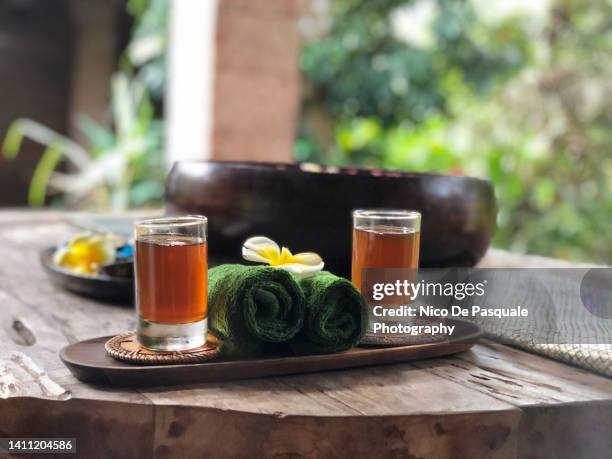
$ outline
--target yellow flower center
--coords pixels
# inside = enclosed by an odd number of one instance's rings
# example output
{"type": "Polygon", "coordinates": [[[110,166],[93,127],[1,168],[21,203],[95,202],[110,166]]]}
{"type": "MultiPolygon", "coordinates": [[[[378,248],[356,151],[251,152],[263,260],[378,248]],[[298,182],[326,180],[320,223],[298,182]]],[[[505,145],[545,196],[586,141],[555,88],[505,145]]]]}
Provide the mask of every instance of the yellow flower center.
{"type": "Polygon", "coordinates": [[[282,247],[280,254],[273,248],[267,248],[262,251],[261,255],[268,260],[271,266],[278,266],[290,263],[294,263],[297,262],[294,255],[290,251],[287,247],[282,247]]]}
{"type": "Polygon", "coordinates": [[[73,244],[70,248],[70,254],[72,259],[79,264],[96,264],[98,265],[103,263],[106,258],[105,254],[100,244],[93,243],[85,241],[80,241],[73,244]]]}
{"type": "Polygon", "coordinates": [[[77,235],[68,242],[67,246],[57,250],[54,256],[54,262],[58,265],[77,273],[82,274],[96,274],[102,265],[114,261],[114,247],[103,236],[77,235]]]}

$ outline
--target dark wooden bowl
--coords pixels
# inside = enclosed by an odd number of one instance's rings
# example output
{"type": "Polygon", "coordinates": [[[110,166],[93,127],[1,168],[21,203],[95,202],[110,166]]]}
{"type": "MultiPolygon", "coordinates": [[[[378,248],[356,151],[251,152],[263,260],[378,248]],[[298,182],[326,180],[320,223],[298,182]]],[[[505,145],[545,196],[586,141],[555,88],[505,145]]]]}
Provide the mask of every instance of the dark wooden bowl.
{"type": "Polygon", "coordinates": [[[471,266],[477,263],[488,248],[496,220],[496,205],[492,184],[488,181],[470,177],[432,174],[280,164],[204,161],[176,162],[169,175],[166,187],[166,210],[168,214],[198,213],[209,217],[209,254],[219,260],[240,261],[241,244],[248,236],[265,235],[294,251],[315,251],[323,256],[327,269],[346,276],[350,271],[351,258],[352,210],[359,208],[394,208],[419,210],[422,214],[421,251],[421,267],[471,266]]]}

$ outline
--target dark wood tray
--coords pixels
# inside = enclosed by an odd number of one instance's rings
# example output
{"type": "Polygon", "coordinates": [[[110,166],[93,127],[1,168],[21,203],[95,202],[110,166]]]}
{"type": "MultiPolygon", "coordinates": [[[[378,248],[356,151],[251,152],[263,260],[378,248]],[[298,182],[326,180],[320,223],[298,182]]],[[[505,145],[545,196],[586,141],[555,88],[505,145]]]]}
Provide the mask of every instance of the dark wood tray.
{"type": "Polygon", "coordinates": [[[107,355],[104,349],[104,343],[111,337],[102,337],[71,344],[61,350],[60,357],[75,377],[84,382],[116,386],[144,386],[178,384],[231,380],[314,372],[401,362],[448,355],[465,351],[472,347],[482,333],[476,325],[464,321],[448,320],[451,324],[456,325],[455,336],[448,340],[435,343],[421,344],[393,347],[359,347],[342,353],[322,355],[300,356],[285,356],[240,360],[220,360],[206,363],[148,366],[136,365],[120,362],[107,355]]]}

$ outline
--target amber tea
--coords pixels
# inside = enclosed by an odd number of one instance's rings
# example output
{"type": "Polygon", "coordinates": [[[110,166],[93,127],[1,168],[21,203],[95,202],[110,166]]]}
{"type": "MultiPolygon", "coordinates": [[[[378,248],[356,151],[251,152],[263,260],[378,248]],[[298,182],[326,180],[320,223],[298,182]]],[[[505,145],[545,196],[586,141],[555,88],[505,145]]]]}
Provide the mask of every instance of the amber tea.
{"type": "Polygon", "coordinates": [[[419,256],[420,232],[411,229],[380,225],[369,227],[353,229],[352,276],[352,280],[358,289],[362,290],[362,276],[364,268],[407,268],[414,269],[418,268],[419,256]]]}
{"type": "Polygon", "coordinates": [[[177,324],[194,322],[206,319],[207,307],[207,243],[196,239],[178,236],[153,236],[136,242],[136,254],[138,267],[147,267],[137,271],[137,283],[139,291],[139,306],[140,316],[145,320],[162,323],[177,324]]]}

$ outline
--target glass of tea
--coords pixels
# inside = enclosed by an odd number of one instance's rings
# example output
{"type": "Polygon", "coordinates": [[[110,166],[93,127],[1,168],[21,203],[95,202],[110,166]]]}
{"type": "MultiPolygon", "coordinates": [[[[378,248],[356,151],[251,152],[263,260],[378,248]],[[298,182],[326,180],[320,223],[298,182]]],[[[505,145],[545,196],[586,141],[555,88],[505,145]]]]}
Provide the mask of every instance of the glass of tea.
{"type": "Polygon", "coordinates": [[[361,343],[386,346],[412,344],[417,341],[411,336],[399,330],[404,326],[417,325],[425,325],[420,317],[405,316],[392,314],[388,316],[376,314],[377,307],[397,309],[398,306],[413,303],[413,298],[406,297],[404,292],[393,289],[386,290],[382,296],[380,286],[386,286],[416,282],[419,263],[419,250],[421,235],[421,213],[410,210],[374,209],[371,210],[354,210],[353,215],[353,253],[352,276],[353,282],[365,297],[368,304],[366,331],[361,343]],[[377,298],[375,294],[375,286],[379,285],[377,298]],[[386,326],[387,330],[381,327],[386,326]]]}
{"type": "Polygon", "coordinates": [[[135,224],[135,256],[136,308],[138,316],[137,338],[139,343],[146,348],[163,351],[178,351],[196,348],[205,343],[207,330],[207,218],[202,216],[156,218],[141,220],[135,224]]]}
{"type": "Polygon", "coordinates": [[[372,209],[374,210],[353,210],[352,282],[361,290],[363,270],[367,268],[404,268],[414,270],[418,269],[419,259],[420,235],[421,214],[415,211],[407,210],[402,210],[372,209]]]}

